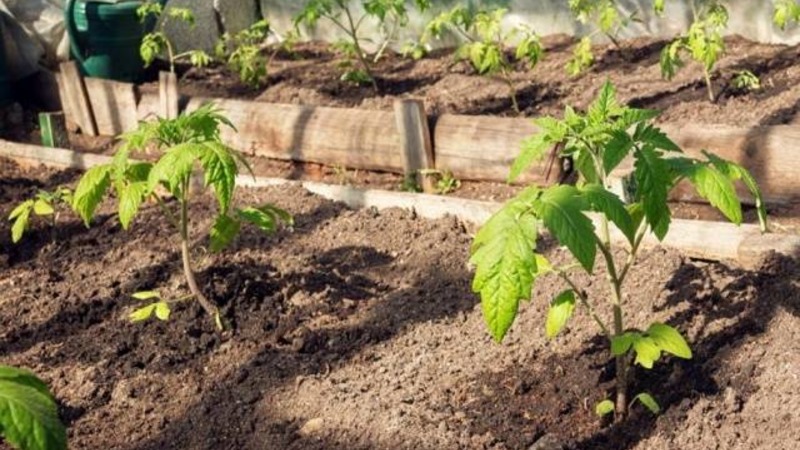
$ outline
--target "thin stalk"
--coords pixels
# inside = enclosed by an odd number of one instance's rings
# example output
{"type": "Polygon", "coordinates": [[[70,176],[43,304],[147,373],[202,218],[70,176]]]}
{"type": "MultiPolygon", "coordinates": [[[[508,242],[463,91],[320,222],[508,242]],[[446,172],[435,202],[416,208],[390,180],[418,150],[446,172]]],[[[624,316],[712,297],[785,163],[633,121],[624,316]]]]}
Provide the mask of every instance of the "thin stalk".
{"type": "Polygon", "coordinates": [[[586,296],[569,277],[567,274],[562,271],[558,271],[558,275],[569,285],[583,305],[609,340],[611,340],[612,336],[608,328],[596,312],[596,311],[586,296]]]}
{"type": "MultiPolygon", "coordinates": [[[[186,199],[181,199],[180,227],[181,251],[184,274],[191,293],[201,306],[210,316],[214,318],[218,326],[221,322],[219,309],[203,294],[198,285],[191,264],[188,227],[188,203],[186,199]]],[[[184,196],[188,190],[188,181],[184,183],[184,196]]]]}
{"type": "Polygon", "coordinates": [[[365,71],[370,79],[373,88],[376,94],[380,94],[380,91],[370,65],[365,56],[364,52],[361,47],[358,36],[358,27],[355,22],[349,8],[345,7],[344,9],[348,22],[350,30],[349,31],[350,36],[354,44],[359,61],[365,71]]]}
{"type": "Polygon", "coordinates": [[[517,95],[517,91],[512,79],[511,80],[510,74],[504,66],[501,70],[502,77],[508,86],[513,109],[517,115],[521,115],[521,111],[518,102],[517,95]]]}
{"type": "Polygon", "coordinates": [[[707,88],[708,93],[708,97],[711,103],[715,102],[715,95],[711,79],[710,71],[705,67],[704,68],[704,77],[707,88]]]}

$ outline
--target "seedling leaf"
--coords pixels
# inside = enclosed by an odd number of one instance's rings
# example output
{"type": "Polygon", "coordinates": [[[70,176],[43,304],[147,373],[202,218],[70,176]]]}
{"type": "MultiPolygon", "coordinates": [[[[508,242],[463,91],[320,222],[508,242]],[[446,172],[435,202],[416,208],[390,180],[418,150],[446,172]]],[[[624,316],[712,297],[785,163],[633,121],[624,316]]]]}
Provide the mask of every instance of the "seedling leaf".
{"type": "Polygon", "coordinates": [[[133,312],[129,315],[129,319],[134,323],[144,321],[148,319],[152,316],[155,311],[156,307],[158,303],[154,303],[138,309],[133,312]]]}
{"type": "Polygon", "coordinates": [[[521,152],[512,165],[510,173],[508,177],[508,182],[512,183],[534,162],[542,159],[549,149],[553,144],[544,133],[540,133],[523,141],[521,152]]]}
{"type": "Polygon", "coordinates": [[[165,302],[160,302],[155,304],[155,315],[159,320],[164,321],[168,321],[169,317],[170,317],[171,311],[169,304],[165,302]]]}
{"type": "Polygon", "coordinates": [[[614,412],[615,408],[614,403],[610,400],[607,399],[597,403],[595,407],[595,412],[598,417],[603,417],[614,412]]]}
{"type": "Polygon", "coordinates": [[[216,221],[210,232],[210,250],[214,253],[219,252],[228,246],[236,236],[239,233],[241,224],[240,222],[226,215],[219,215],[216,221]]]}
{"type": "Polygon", "coordinates": [[[35,214],[40,216],[54,215],[55,211],[53,207],[50,203],[46,201],[41,199],[37,199],[34,203],[33,208],[35,214]]]}
{"type": "Polygon", "coordinates": [[[671,214],[667,203],[668,197],[667,189],[671,184],[668,167],[657,151],[652,146],[645,146],[636,152],[635,177],[638,187],[637,196],[641,201],[647,221],[658,239],[663,240],[668,231],[671,220],[671,214]]]}
{"type": "Polygon", "coordinates": [[[56,403],[45,385],[31,373],[24,370],[6,366],[0,366],[0,434],[10,445],[27,450],[57,450],[66,449],[66,433],[65,429],[59,420],[56,403]]]}
{"type": "Polygon", "coordinates": [[[96,209],[110,185],[110,174],[112,169],[112,165],[101,165],[90,168],[84,175],[79,182],[75,190],[73,198],[73,208],[83,220],[86,226],[88,227],[94,215],[96,209]]]}
{"type": "Polygon", "coordinates": [[[638,334],[630,333],[625,333],[618,336],[613,337],[611,341],[611,351],[614,356],[620,356],[626,353],[630,350],[634,343],[638,338],[638,334]]]}
{"type": "Polygon", "coordinates": [[[544,191],[535,207],[538,216],[542,219],[546,226],[556,237],[561,244],[566,246],[588,272],[592,273],[597,249],[594,234],[594,226],[591,221],[583,212],[586,207],[585,199],[580,195],[580,191],[575,187],[567,185],[559,185],[544,191]]]}
{"type": "Polygon", "coordinates": [[[120,223],[125,231],[129,228],[131,223],[138,212],[146,194],[148,187],[147,183],[143,181],[122,185],[120,193],[118,191],[119,201],[119,206],[118,211],[120,223]]]}
{"type": "Polygon", "coordinates": [[[643,405],[652,413],[657,416],[661,411],[660,405],[658,403],[650,394],[646,393],[640,393],[634,398],[637,400],[643,405]]]}
{"type": "Polygon", "coordinates": [[[213,186],[219,205],[221,214],[227,214],[235,186],[235,179],[238,173],[236,161],[230,149],[220,142],[208,142],[198,147],[200,160],[205,173],[205,186],[213,186]]]}
{"type": "Polygon", "coordinates": [[[22,210],[15,216],[11,231],[12,231],[12,243],[18,243],[21,239],[24,233],[27,228],[32,208],[29,207],[23,210],[22,210]]]}
{"type": "Polygon", "coordinates": [[[553,339],[563,330],[567,322],[574,312],[576,300],[574,291],[570,290],[566,290],[558,295],[551,303],[548,312],[546,323],[546,334],[548,338],[553,339]]]}
{"type": "Polygon", "coordinates": [[[615,194],[607,190],[603,187],[597,184],[587,184],[581,188],[582,193],[589,203],[590,208],[594,211],[602,213],[611,220],[628,239],[632,244],[635,238],[636,228],[632,219],[621,199],[615,194]]]}
{"type": "Polygon", "coordinates": [[[659,323],[653,323],[648,329],[646,333],[662,351],[666,352],[684,359],[692,359],[692,353],[690,348],[681,334],[675,329],[667,325],[659,323]]]}
{"type": "Polygon", "coordinates": [[[635,363],[639,364],[646,369],[652,369],[653,365],[660,357],[661,353],[661,349],[651,337],[638,335],[634,338],[633,346],[636,356],[635,363]]]}
{"type": "Polygon", "coordinates": [[[139,300],[161,299],[160,293],[157,291],[143,291],[132,294],[132,298],[139,300]]]}

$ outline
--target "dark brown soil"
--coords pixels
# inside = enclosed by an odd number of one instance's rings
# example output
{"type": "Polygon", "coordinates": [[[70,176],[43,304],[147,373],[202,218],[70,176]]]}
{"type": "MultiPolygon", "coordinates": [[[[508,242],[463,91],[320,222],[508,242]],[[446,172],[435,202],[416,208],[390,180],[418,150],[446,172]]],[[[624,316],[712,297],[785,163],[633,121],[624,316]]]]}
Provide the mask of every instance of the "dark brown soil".
{"type": "MultiPolygon", "coordinates": [[[[691,361],[665,360],[652,371],[637,370],[635,392],[650,390],[666,410],[657,419],[636,406],[629,421],[611,427],[593,416],[593,405],[610,391],[613,368],[591,320],[579,313],[564,336],[549,343],[542,334],[546,300],[563,288],[553,279],[543,279],[503,345],[494,344],[487,335],[466,262],[471,237],[463,225],[452,219],[425,221],[404,210],[352,211],[291,187],[242,191],[240,202],[274,202],[296,214],[296,227],[268,237],[247,229],[231,250],[219,255],[208,255],[200,238],[195,251],[202,288],[222,307],[236,331],[220,336],[194,303],[179,305],[168,323],[130,324],[125,317],[137,304],[129,294],[152,288],[174,297],[185,292],[172,232],[159,217],[157,208],[148,207],[129,233],[123,231],[105,204],[98,222],[88,231],[74,218],[64,217],[53,242],[50,230],[39,223],[19,246],[10,246],[7,223],[0,224],[0,353],[3,363],[30,367],[51,384],[68,427],[71,449],[444,449],[525,449],[551,439],[570,449],[792,449],[800,446],[800,418],[796,413],[800,367],[800,267],[792,261],[773,260],[759,272],[746,272],[729,265],[692,262],[669,250],[646,252],[626,287],[627,321],[641,327],[653,320],[666,321],[687,333],[696,357],[691,361]]],[[[38,189],[73,181],[78,174],[41,169],[26,170],[0,160],[0,214],[6,215],[16,202],[38,189]]],[[[196,231],[207,226],[213,201],[202,198],[193,209],[196,231]]],[[[605,296],[602,272],[593,277],[578,276],[592,297],[605,296]]],[[[544,241],[548,257],[564,262],[568,255],[544,241]]]]}
{"type": "MultiPolygon", "coordinates": [[[[659,55],[666,42],[643,38],[624,42],[621,49],[607,44],[596,47],[597,62],[591,70],[577,77],[568,77],[564,68],[572,53],[574,42],[566,36],[545,37],[546,57],[533,71],[520,66],[514,75],[524,116],[561,115],[566,104],[583,109],[592,99],[607,78],[617,86],[621,99],[634,106],[662,110],[661,121],[674,123],[691,122],[743,125],[773,125],[791,122],[800,107],[800,70],[795,63],[800,53],[800,47],[759,44],[737,37],[727,38],[728,51],[719,63],[713,81],[719,99],[714,103],[708,101],[700,65],[689,62],[671,82],[662,79],[659,66],[659,55]],[[732,79],[740,70],[750,70],[761,78],[762,89],[749,93],[732,88],[732,79]]],[[[409,97],[424,99],[430,114],[453,113],[473,115],[512,115],[511,103],[506,84],[500,79],[480,76],[466,63],[455,61],[451,51],[441,50],[417,62],[393,54],[379,62],[375,71],[381,92],[376,94],[369,86],[357,86],[340,81],[341,71],[337,55],[326,44],[300,44],[293,54],[281,54],[271,63],[269,80],[265,88],[253,89],[242,85],[234,74],[222,68],[187,70],[181,81],[181,90],[185,94],[218,97],[241,97],[276,103],[293,103],[391,110],[394,98],[409,97]]]]}

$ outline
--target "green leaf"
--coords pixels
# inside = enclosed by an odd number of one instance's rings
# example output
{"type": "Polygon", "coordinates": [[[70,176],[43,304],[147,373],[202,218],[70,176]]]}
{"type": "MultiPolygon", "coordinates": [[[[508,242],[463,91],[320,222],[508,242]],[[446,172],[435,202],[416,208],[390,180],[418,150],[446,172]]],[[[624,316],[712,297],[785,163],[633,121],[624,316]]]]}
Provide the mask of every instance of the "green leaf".
{"type": "Polygon", "coordinates": [[[11,228],[12,242],[15,244],[19,242],[27,229],[31,213],[32,213],[34,201],[32,200],[28,200],[17,206],[12,212],[8,218],[14,222],[11,228]]]}
{"type": "Polygon", "coordinates": [[[169,317],[170,317],[171,311],[169,304],[165,302],[160,302],[155,304],[155,309],[154,313],[157,318],[162,321],[168,321],[169,317]]]}
{"type": "Polygon", "coordinates": [[[636,354],[635,364],[636,363],[647,369],[651,369],[656,361],[660,358],[661,352],[660,348],[650,336],[633,335],[635,336],[633,344],[633,348],[636,354]]]}
{"type": "Polygon", "coordinates": [[[675,329],[667,325],[659,323],[654,323],[648,329],[646,333],[655,343],[659,348],[663,351],[684,359],[692,359],[692,353],[690,348],[681,334],[675,329]]]}
{"type": "Polygon", "coordinates": [[[250,223],[256,226],[263,231],[268,233],[272,232],[276,229],[277,221],[280,220],[290,225],[293,225],[293,219],[289,213],[279,208],[269,205],[265,205],[259,208],[249,207],[237,210],[237,214],[241,219],[250,223]]]}
{"type": "Polygon", "coordinates": [[[232,199],[235,186],[235,180],[238,173],[238,169],[235,158],[232,151],[226,146],[219,142],[208,142],[198,147],[200,161],[204,171],[206,186],[213,186],[217,198],[220,206],[220,214],[227,214],[232,199]]]}
{"type": "Polygon", "coordinates": [[[639,141],[643,143],[652,145],[653,148],[664,150],[671,152],[677,152],[682,153],[682,149],[675,143],[660,129],[652,125],[640,123],[634,134],[634,140],[639,141]]]}
{"type": "Polygon", "coordinates": [[[636,228],[632,219],[621,199],[615,194],[607,190],[599,184],[589,184],[580,188],[590,207],[593,211],[602,213],[617,226],[618,229],[625,235],[629,242],[633,243],[635,238],[636,228]]]}
{"type": "Polygon", "coordinates": [[[54,215],[55,211],[53,207],[49,202],[42,199],[38,199],[34,202],[33,209],[35,214],[39,216],[54,215]]]}
{"type": "Polygon", "coordinates": [[[548,338],[553,339],[562,331],[574,311],[576,301],[575,292],[570,289],[561,293],[551,302],[546,321],[546,334],[548,338]]]}
{"type": "Polygon", "coordinates": [[[605,172],[609,174],[621,163],[634,147],[634,141],[625,131],[619,130],[613,131],[611,140],[607,143],[602,152],[603,164],[605,172]]]}
{"type": "Polygon", "coordinates": [[[181,197],[186,194],[182,192],[183,185],[190,178],[198,152],[198,144],[194,143],[186,143],[174,146],[165,153],[151,169],[148,179],[148,193],[153,192],[158,185],[163,182],[174,196],[181,197]]]}
{"type": "Polygon", "coordinates": [[[534,162],[540,160],[546,155],[548,151],[554,144],[548,137],[546,133],[539,133],[523,141],[520,155],[515,160],[512,166],[508,179],[509,184],[513,182],[534,162]]]}
{"type": "Polygon", "coordinates": [[[59,450],[67,448],[66,439],[66,431],[59,419],[56,403],[44,383],[29,372],[11,367],[5,366],[0,366],[0,434],[10,445],[27,450],[59,450]]]}
{"type": "Polygon", "coordinates": [[[587,113],[587,117],[592,124],[600,124],[617,115],[621,114],[622,109],[616,99],[616,90],[611,82],[608,79],[603,85],[597,98],[589,107],[587,113]]]}
{"type": "Polygon", "coordinates": [[[614,412],[615,408],[614,403],[610,400],[606,399],[596,404],[595,409],[596,416],[603,417],[614,412]]]}
{"type": "Polygon", "coordinates": [[[157,291],[141,291],[143,292],[139,292],[132,294],[132,298],[139,300],[147,300],[156,298],[157,299],[161,299],[161,294],[157,291]]]}
{"type": "Polygon", "coordinates": [[[138,309],[132,312],[129,316],[130,321],[134,323],[144,321],[150,318],[153,314],[157,306],[157,303],[154,303],[138,309]]]}
{"type": "Polygon", "coordinates": [[[147,182],[141,181],[128,184],[123,186],[121,192],[118,192],[119,200],[119,204],[118,211],[120,223],[125,230],[127,230],[137,213],[147,193],[148,186],[147,182]]]}
{"type": "Polygon", "coordinates": [[[80,180],[75,190],[73,198],[73,208],[83,220],[86,226],[89,226],[97,207],[111,184],[110,175],[112,169],[112,165],[100,165],[89,169],[80,180]]]}
{"type": "Polygon", "coordinates": [[[646,393],[639,393],[634,399],[638,401],[648,409],[652,413],[656,415],[660,413],[661,409],[658,403],[650,394],[646,393]]]}
{"type": "Polygon", "coordinates": [[[480,294],[484,318],[495,341],[501,341],[516,318],[520,299],[530,299],[532,287],[538,271],[536,255],[537,221],[531,210],[530,203],[540,194],[537,188],[528,188],[491,217],[478,232],[473,243],[470,262],[477,267],[472,285],[473,291],[480,294]]]}
{"type": "Polygon", "coordinates": [[[240,222],[226,215],[219,215],[215,223],[210,232],[210,250],[214,253],[219,252],[228,246],[239,233],[241,224],[240,222]]]}
{"type": "Polygon", "coordinates": [[[763,200],[762,192],[755,179],[749,171],[740,165],[723,159],[704,150],[703,153],[710,162],[730,179],[733,181],[741,180],[754,198],[757,212],[762,231],[767,232],[767,222],[766,209],[763,200]]]}
{"type": "Polygon", "coordinates": [[[741,204],[732,181],[724,174],[718,170],[715,166],[702,163],[698,163],[687,167],[688,172],[684,174],[692,183],[700,196],[708,200],[712,205],[718,209],[732,222],[738,225],[743,221],[741,204]]]}
{"type": "Polygon", "coordinates": [[[635,172],[635,177],[637,184],[637,199],[641,201],[647,221],[659,240],[663,240],[668,231],[671,220],[671,214],[668,205],[668,188],[671,184],[669,168],[658,152],[650,146],[645,146],[636,151],[635,172]]]}
{"type": "Polygon", "coordinates": [[[640,336],[638,333],[625,333],[621,335],[615,336],[611,339],[611,351],[614,356],[620,356],[626,353],[630,350],[634,343],[640,336]]]}
{"type": "Polygon", "coordinates": [[[588,272],[592,273],[597,249],[594,231],[594,226],[591,221],[583,212],[588,205],[578,189],[568,185],[558,185],[544,191],[535,206],[537,214],[561,244],[567,247],[573,255],[588,272]]]}
{"type": "Polygon", "coordinates": [[[14,220],[27,211],[28,216],[30,214],[30,210],[32,209],[34,204],[34,200],[28,200],[21,203],[17,206],[12,211],[9,216],[9,220],[14,220]]]}

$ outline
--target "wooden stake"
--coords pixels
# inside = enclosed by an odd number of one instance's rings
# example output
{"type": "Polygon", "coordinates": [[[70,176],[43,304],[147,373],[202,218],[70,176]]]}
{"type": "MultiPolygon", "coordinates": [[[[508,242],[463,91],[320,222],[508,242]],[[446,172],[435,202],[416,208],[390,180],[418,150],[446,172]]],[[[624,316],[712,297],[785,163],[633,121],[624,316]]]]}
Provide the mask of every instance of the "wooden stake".
{"type": "Polygon", "coordinates": [[[65,106],[65,111],[68,115],[68,119],[78,125],[84,134],[97,137],[98,133],[93,112],[87,93],[83,78],[80,73],[77,64],[73,61],[65,62],[60,65],[59,81],[63,95],[62,102],[65,106]]]}
{"type": "Polygon", "coordinates": [[[66,123],[65,113],[39,113],[39,120],[41,132],[42,144],[44,147],[55,148],[68,148],[70,145],[66,123]]]}
{"type": "Polygon", "coordinates": [[[179,99],[177,77],[173,72],[160,72],[159,77],[159,92],[160,102],[159,115],[164,118],[169,119],[174,119],[178,117],[179,111],[179,99]]]}
{"type": "Polygon", "coordinates": [[[422,187],[424,192],[433,194],[436,190],[433,181],[424,171],[434,170],[434,157],[431,137],[423,102],[416,100],[395,100],[394,105],[395,117],[400,138],[405,172],[406,176],[416,176],[418,185],[422,187]]]}
{"type": "Polygon", "coordinates": [[[104,136],[116,136],[120,134],[137,128],[138,124],[135,88],[134,84],[95,78],[85,78],[85,84],[94,115],[98,133],[104,136]]]}

